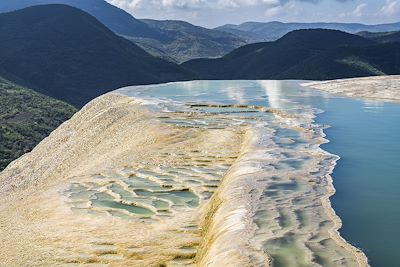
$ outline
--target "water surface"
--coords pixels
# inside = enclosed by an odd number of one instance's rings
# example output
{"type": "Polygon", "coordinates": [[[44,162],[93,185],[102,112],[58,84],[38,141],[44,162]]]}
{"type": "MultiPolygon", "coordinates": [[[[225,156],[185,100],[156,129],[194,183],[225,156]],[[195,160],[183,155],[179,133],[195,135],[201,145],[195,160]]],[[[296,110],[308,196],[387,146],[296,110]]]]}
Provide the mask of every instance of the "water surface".
{"type": "Polygon", "coordinates": [[[318,117],[318,121],[333,126],[325,131],[331,143],[324,145],[322,148],[341,157],[333,174],[334,183],[337,193],[331,200],[334,208],[344,224],[341,234],[354,245],[361,247],[369,258],[372,266],[383,267],[399,267],[398,256],[400,245],[400,176],[399,172],[400,152],[400,143],[398,137],[400,130],[400,105],[396,104],[352,100],[344,98],[331,98],[322,108],[327,111],[318,117]]]}
{"type": "MultiPolygon", "coordinates": [[[[334,182],[337,193],[332,199],[333,208],[343,221],[344,225],[340,231],[343,237],[352,244],[363,249],[374,267],[398,267],[397,255],[399,250],[400,228],[400,180],[398,168],[400,160],[400,143],[397,138],[400,128],[400,105],[396,104],[382,103],[375,101],[365,101],[334,96],[300,86],[300,81],[197,81],[150,86],[124,88],[118,91],[124,94],[149,99],[162,99],[168,102],[177,101],[169,108],[173,109],[177,103],[218,103],[262,106],[277,109],[281,109],[293,114],[301,113],[311,108],[319,111],[316,119],[317,123],[332,126],[324,131],[331,142],[322,148],[341,157],[333,174],[334,182]]],[[[289,190],[294,184],[277,186],[275,190],[289,190]]],[[[301,168],[300,162],[286,162],[293,168],[301,168]]],[[[290,137],[293,133],[278,133],[282,136],[286,134],[290,137]]]]}

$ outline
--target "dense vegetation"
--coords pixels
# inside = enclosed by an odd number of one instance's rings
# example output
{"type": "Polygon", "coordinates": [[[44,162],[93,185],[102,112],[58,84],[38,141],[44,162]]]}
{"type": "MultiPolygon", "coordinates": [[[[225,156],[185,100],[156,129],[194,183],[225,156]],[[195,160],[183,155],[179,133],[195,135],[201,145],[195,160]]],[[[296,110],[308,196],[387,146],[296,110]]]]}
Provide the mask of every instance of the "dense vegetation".
{"type": "Polygon", "coordinates": [[[298,30],[290,33],[275,42],[258,43],[245,46],[238,49],[219,59],[202,59],[192,60],[182,65],[198,73],[205,79],[305,79],[318,80],[388,74],[400,74],[400,46],[396,44],[379,44],[359,36],[334,30],[298,30]]]}
{"type": "Polygon", "coordinates": [[[163,34],[166,38],[162,39],[148,38],[130,38],[136,43],[148,51],[155,55],[166,58],[171,58],[175,61],[180,63],[195,58],[213,58],[222,56],[241,46],[247,44],[244,40],[232,34],[204,28],[183,21],[165,20],[167,21],[147,20],[142,20],[153,29],[163,34]]]}
{"type": "MultiPolygon", "coordinates": [[[[104,0],[13,0],[11,1],[0,1],[0,12],[6,12],[40,4],[64,4],[79,8],[93,16],[115,33],[129,39],[149,53],[153,55],[170,61],[179,63],[193,59],[202,58],[213,58],[220,57],[243,45],[257,42],[274,41],[292,31],[302,29],[335,29],[350,33],[365,32],[370,32],[371,39],[379,40],[372,35],[378,32],[400,31],[400,23],[369,25],[354,23],[305,23],[259,22],[247,22],[237,25],[230,24],[211,29],[201,27],[182,21],[167,20],[163,21],[155,20],[140,20],[135,18],[130,14],[104,0]]],[[[383,42],[398,40],[399,36],[388,37],[382,37],[383,42]]]]}
{"type": "Polygon", "coordinates": [[[178,21],[138,20],[125,11],[114,6],[103,0],[14,0],[10,1],[0,1],[0,12],[5,12],[19,9],[40,4],[64,4],[79,8],[95,17],[106,26],[115,33],[131,40],[153,55],[175,62],[182,62],[190,59],[203,57],[212,58],[222,56],[236,48],[241,46],[247,44],[243,39],[229,33],[219,31],[196,26],[186,22],[178,21]]]}
{"type": "Polygon", "coordinates": [[[361,47],[339,47],[322,53],[308,59],[301,64],[296,65],[276,77],[279,79],[299,79],[320,80],[358,77],[384,75],[396,75],[400,74],[400,47],[399,43],[387,43],[361,47]]]}
{"type": "Polygon", "coordinates": [[[383,43],[387,43],[400,42],[400,31],[388,32],[376,32],[378,33],[372,32],[366,32],[364,31],[357,34],[365,38],[378,42],[383,43]]]}
{"type": "Polygon", "coordinates": [[[135,18],[125,11],[114,6],[103,0],[2,0],[0,3],[0,12],[7,12],[16,10],[36,5],[51,4],[63,4],[72,6],[80,9],[92,15],[109,28],[116,33],[125,36],[153,38],[162,38],[160,33],[149,28],[146,24],[135,18]]]}
{"type": "Polygon", "coordinates": [[[75,108],[65,103],[37,93],[31,90],[16,85],[0,78],[0,148],[0,171],[4,169],[10,162],[16,159],[25,153],[30,151],[38,143],[63,122],[68,119],[76,112],[75,108]]]}
{"type": "Polygon", "coordinates": [[[95,97],[109,91],[123,86],[166,82],[193,78],[194,76],[178,65],[152,56],[136,45],[122,37],[116,35],[92,16],[76,8],[64,5],[43,5],[31,7],[13,12],[0,14],[0,75],[6,78],[55,98],[63,100],[76,106],[81,106],[95,97]]]}
{"type": "MultiPolygon", "coordinates": [[[[19,84],[29,87],[41,93],[35,92],[0,78],[0,170],[12,161],[27,152],[76,111],[74,107],[52,98],[57,98],[79,107],[99,95],[126,85],[147,84],[198,78],[207,79],[303,79],[318,80],[376,75],[400,74],[400,32],[384,32],[380,33],[364,32],[355,35],[335,30],[314,29],[292,31],[275,42],[263,42],[242,46],[220,58],[191,60],[180,65],[152,56],[130,41],[117,35],[93,17],[79,9],[64,5],[42,5],[0,15],[0,75],[19,84]]],[[[233,34],[202,28],[180,21],[137,20],[125,12],[106,3],[102,0],[16,0],[0,2],[0,11],[14,8],[20,5],[54,2],[68,3],[79,7],[95,15],[115,32],[136,37],[128,37],[154,53],[174,61],[182,61],[195,57],[217,57],[245,43],[233,34]]],[[[260,29],[260,24],[247,23],[235,30],[247,41],[254,37],[252,27],[260,29]]],[[[364,28],[358,24],[340,24],[355,30],[364,28]]],[[[375,26],[375,29],[397,27],[397,24],[375,26]]]]}

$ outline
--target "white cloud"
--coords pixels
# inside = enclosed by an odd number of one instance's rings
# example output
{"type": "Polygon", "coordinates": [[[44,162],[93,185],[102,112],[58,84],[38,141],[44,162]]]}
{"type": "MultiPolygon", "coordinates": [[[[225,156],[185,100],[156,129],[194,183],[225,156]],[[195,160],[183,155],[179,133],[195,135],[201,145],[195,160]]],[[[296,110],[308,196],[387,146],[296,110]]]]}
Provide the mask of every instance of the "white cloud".
{"type": "Polygon", "coordinates": [[[296,1],[292,0],[288,2],[287,1],[284,5],[278,4],[279,5],[272,4],[268,6],[264,13],[264,16],[269,19],[272,19],[278,16],[286,15],[290,15],[291,16],[296,15],[296,16],[303,12],[303,9],[299,7],[296,5],[296,1]]]}
{"type": "Polygon", "coordinates": [[[203,0],[161,0],[161,5],[164,7],[171,7],[185,9],[190,9],[202,7],[206,5],[207,3],[207,1],[203,0]]]}
{"type": "Polygon", "coordinates": [[[273,18],[280,14],[284,11],[284,8],[281,6],[275,6],[273,7],[267,8],[265,12],[264,13],[265,17],[268,18],[273,18]]]}
{"type": "Polygon", "coordinates": [[[392,16],[399,13],[397,12],[400,12],[400,1],[398,0],[386,0],[386,2],[384,6],[382,7],[381,12],[383,15],[392,16]]]}
{"type": "Polygon", "coordinates": [[[206,2],[208,2],[212,5],[214,5],[219,8],[224,7],[239,7],[260,6],[264,5],[265,6],[279,6],[288,1],[286,0],[217,0],[214,4],[213,2],[215,1],[210,0],[206,2]]]}
{"type": "Polygon", "coordinates": [[[367,5],[366,3],[361,3],[363,4],[359,4],[353,11],[352,14],[355,16],[359,17],[363,16],[364,9],[368,6],[367,5]]]}
{"type": "Polygon", "coordinates": [[[145,2],[142,0],[106,0],[110,3],[114,5],[124,9],[133,10],[141,7],[141,5],[145,2]]]}
{"type": "Polygon", "coordinates": [[[391,21],[395,18],[400,20],[400,0],[105,0],[129,12],[139,18],[170,19],[185,20],[192,23],[208,27],[213,27],[228,23],[240,23],[246,21],[264,21],[268,20],[291,21],[338,21],[369,23],[383,23],[391,21]]]}
{"type": "MultiPolygon", "coordinates": [[[[156,8],[172,8],[187,9],[210,8],[230,8],[253,7],[257,6],[264,7],[273,7],[284,6],[288,3],[293,1],[317,3],[323,0],[106,0],[113,4],[122,8],[129,8],[130,10],[134,10],[138,8],[143,8],[144,6],[156,8]]],[[[353,0],[334,0],[340,2],[351,1],[353,0]]]]}
{"type": "Polygon", "coordinates": [[[365,16],[364,12],[367,6],[367,4],[366,3],[362,3],[358,5],[350,12],[342,13],[339,16],[342,18],[355,18],[355,17],[359,18],[365,16]]]}

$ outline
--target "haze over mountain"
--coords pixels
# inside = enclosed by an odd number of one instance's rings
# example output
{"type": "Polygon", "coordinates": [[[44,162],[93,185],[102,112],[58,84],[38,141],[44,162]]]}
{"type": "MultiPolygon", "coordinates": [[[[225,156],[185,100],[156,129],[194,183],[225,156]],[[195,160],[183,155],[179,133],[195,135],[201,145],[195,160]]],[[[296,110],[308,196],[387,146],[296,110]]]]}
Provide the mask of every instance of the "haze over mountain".
{"type": "Polygon", "coordinates": [[[303,29],[327,29],[338,30],[350,33],[356,33],[364,31],[375,32],[381,32],[400,31],[400,22],[389,24],[368,25],[357,23],[286,23],[274,21],[275,22],[246,22],[239,25],[229,24],[214,28],[217,30],[231,33],[240,37],[248,42],[273,41],[278,39],[291,31],[303,29]]]}
{"type": "Polygon", "coordinates": [[[103,0],[14,0],[12,1],[0,1],[0,12],[5,12],[35,5],[44,4],[65,4],[79,8],[95,17],[107,27],[117,34],[123,36],[139,45],[148,52],[152,54],[172,61],[181,62],[186,61],[190,59],[206,57],[213,58],[222,56],[236,48],[241,46],[247,44],[243,39],[229,33],[222,32],[193,25],[189,23],[181,21],[138,20],[122,9],[116,7],[103,0]]]}
{"type": "Polygon", "coordinates": [[[240,48],[219,59],[199,59],[186,62],[182,66],[200,74],[203,79],[328,79],[400,73],[400,47],[397,43],[381,45],[359,36],[335,30],[318,30],[299,30],[291,32],[275,42],[270,42],[251,44],[240,48]]]}
{"type": "Polygon", "coordinates": [[[131,38],[134,42],[138,44],[148,51],[155,55],[168,58],[169,57],[178,62],[183,62],[191,59],[204,57],[213,58],[222,56],[243,45],[247,44],[244,40],[232,34],[209,29],[193,25],[183,21],[171,21],[173,20],[160,21],[147,19],[145,20],[141,20],[153,29],[161,33],[168,38],[161,40],[146,38],[131,38]]]}
{"type": "Polygon", "coordinates": [[[191,59],[202,58],[213,58],[220,57],[243,45],[257,42],[274,41],[291,31],[299,29],[313,29],[318,28],[335,29],[351,33],[366,31],[373,32],[387,32],[400,30],[400,23],[373,25],[367,25],[355,23],[315,23],[249,22],[238,25],[229,24],[213,29],[209,29],[191,24],[183,21],[171,20],[152,20],[148,19],[142,20],[137,19],[122,9],[118,8],[104,0],[13,0],[13,1],[0,1],[0,12],[4,12],[34,5],[54,3],[67,4],[81,9],[95,17],[115,33],[121,35],[137,44],[151,54],[171,61],[180,63],[191,59]]]}
{"type": "Polygon", "coordinates": [[[4,1],[0,1],[0,12],[8,12],[36,5],[53,4],[64,4],[79,8],[97,18],[101,22],[117,34],[128,36],[132,36],[152,38],[164,38],[160,33],[149,28],[146,24],[135,18],[124,10],[114,6],[103,0],[10,0],[6,0],[4,1]]]}
{"type": "Polygon", "coordinates": [[[108,91],[127,85],[156,83],[194,78],[191,74],[178,65],[152,56],[131,42],[116,35],[92,16],[76,8],[64,5],[43,5],[31,7],[13,12],[0,14],[0,75],[8,79],[29,87],[47,95],[66,101],[77,106],[81,106],[93,98],[108,91]]]}

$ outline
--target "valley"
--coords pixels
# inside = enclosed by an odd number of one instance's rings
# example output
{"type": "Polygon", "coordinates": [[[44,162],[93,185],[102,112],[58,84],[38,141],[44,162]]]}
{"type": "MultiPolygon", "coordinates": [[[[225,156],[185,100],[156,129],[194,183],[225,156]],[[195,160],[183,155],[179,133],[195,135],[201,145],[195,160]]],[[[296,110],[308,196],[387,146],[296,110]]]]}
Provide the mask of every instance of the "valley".
{"type": "Polygon", "coordinates": [[[398,203],[400,146],[398,141],[400,105],[400,22],[398,0],[357,3],[353,1],[202,1],[62,0],[3,0],[0,6],[0,267],[38,266],[83,267],[183,267],[260,266],[281,267],[397,267],[397,244],[400,237],[398,203]]]}

